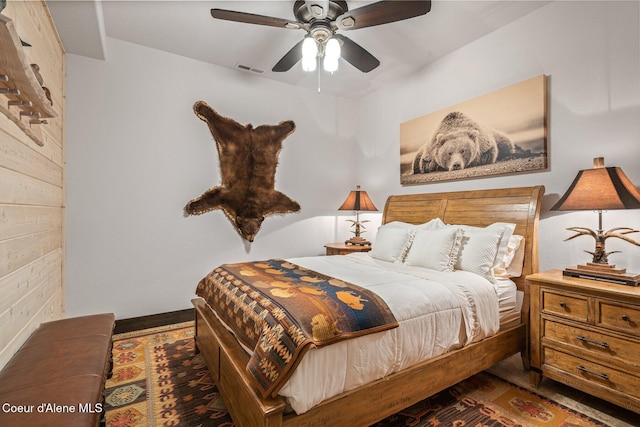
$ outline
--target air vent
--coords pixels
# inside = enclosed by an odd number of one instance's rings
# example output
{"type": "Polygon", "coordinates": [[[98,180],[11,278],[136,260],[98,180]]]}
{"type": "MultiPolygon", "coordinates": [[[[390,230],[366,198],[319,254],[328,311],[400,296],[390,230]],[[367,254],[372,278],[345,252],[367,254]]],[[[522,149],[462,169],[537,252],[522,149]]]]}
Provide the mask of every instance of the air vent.
{"type": "Polygon", "coordinates": [[[264,70],[241,64],[237,63],[239,64],[236,64],[236,68],[239,69],[246,71],[248,71],[260,74],[264,72],[264,70]]]}

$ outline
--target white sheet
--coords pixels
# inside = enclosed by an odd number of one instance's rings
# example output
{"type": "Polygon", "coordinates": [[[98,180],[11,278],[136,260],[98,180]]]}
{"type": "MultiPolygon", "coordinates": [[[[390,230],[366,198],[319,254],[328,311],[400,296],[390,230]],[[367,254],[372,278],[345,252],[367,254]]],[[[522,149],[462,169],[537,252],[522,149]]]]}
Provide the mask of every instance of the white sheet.
{"type": "Polygon", "coordinates": [[[511,279],[497,277],[496,280],[497,283],[496,290],[499,302],[500,322],[501,329],[516,325],[520,323],[523,292],[517,290],[515,283],[511,279]]]}
{"type": "Polygon", "coordinates": [[[367,253],[356,253],[344,256],[333,256],[294,258],[289,261],[315,271],[347,281],[372,290],[383,298],[400,324],[398,328],[341,342],[325,347],[308,351],[292,376],[279,393],[297,414],[301,414],[323,400],[352,389],[469,343],[478,341],[497,332],[500,326],[499,303],[495,285],[475,274],[462,271],[443,273],[416,267],[405,266],[373,259],[367,253]]]}

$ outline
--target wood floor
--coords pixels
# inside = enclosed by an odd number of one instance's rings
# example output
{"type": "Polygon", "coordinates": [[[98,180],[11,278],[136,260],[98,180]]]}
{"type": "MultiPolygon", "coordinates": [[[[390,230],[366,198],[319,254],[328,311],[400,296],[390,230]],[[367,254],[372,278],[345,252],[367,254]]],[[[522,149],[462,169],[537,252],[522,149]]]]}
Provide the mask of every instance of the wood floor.
{"type": "Polygon", "coordinates": [[[125,333],[143,329],[146,329],[194,320],[195,320],[195,311],[193,307],[188,309],[182,310],[146,316],[116,320],[114,334],[125,333]]]}

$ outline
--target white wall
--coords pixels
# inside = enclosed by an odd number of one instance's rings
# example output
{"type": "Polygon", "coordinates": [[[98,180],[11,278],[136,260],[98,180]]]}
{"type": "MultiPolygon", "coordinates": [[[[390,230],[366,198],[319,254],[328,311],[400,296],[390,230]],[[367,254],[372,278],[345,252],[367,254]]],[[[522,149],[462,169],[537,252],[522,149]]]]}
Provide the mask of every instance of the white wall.
{"type": "Polygon", "coordinates": [[[337,209],[354,185],[354,143],[349,117],[350,104],[346,101],[338,103],[335,97],[297,89],[249,74],[222,68],[114,39],[107,39],[108,61],[102,61],[68,54],[67,217],[67,315],[71,316],[108,311],[123,318],[189,308],[197,282],[220,263],[251,259],[323,254],[323,244],[342,239],[344,221],[337,209]],[[298,213],[267,217],[253,244],[249,244],[240,237],[220,210],[186,219],[181,211],[187,202],[220,182],[218,155],[206,124],[195,116],[192,107],[196,100],[204,100],[221,114],[255,126],[291,119],[297,124],[296,131],[284,140],[276,176],[276,188],[299,202],[303,209],[298,213]]]}
{"type": "MultiPolygon", "coordinates": [[[[638,2],[580,2],[558,1],[543,7],[529,15],[441,59],[415,75],[355,101],[307,91],[113,39],[107,39],[107,62],[68,54],[67,219],[67,314],[71,316],[109,310],[121,318],[188,308],[197,281],[220,262],[321,254],[325,242],[342,240],[348,234],[343,215],[335,211],[354,184],[361,184],[381,210],[388,194],[542,185],[546,187],[539,238],[541,269],[561,268],[590,260],[581,250],[593,248],[593,240],[587,237],[561,242],[572,234],[564,229],[570,226],[598,227],[595,212],[550,213],[550,209],[581,169],[591,168],[593,157],[604,156],[607,165],[620,166],[634,183],[640,184],[640,11],[638,2]],[[549,75],[549,171],[534,173],[405,187],[399,184],[399,123],[542,74],[549,75]],[[266,124],[293,119],[298,129],[285,140],[276,177],[276,188],[302,203],[301,213],[267,218],[253,245],[246,244],[219,210],[199,217],[182,218],[182,208],[187,201],[220,182],[217,153],[206,125],[194,116],[191,107],[196,100],[205,100],[222,114],[244,123],[266,124]]],[[[610,261],[640,273],[640,248],[616,239],[609,239],[606,247],[624,252],[612,255],[610,261]]],[[[605,227],[626,226],[640,229],[640,211],[612,211],[605,214],[605,227]]],[[[361,219],[371,219],[366,236],[373,239],[381,214],[362,214],[361,219]]]]}
{"type": "MultiPolygon", "coordinates": [[[[382,200],[387,194],[428,192],[538,185],[546,186],[539,237],[540,269],[560,268],[590,261],[590,256],[581,251],[595,249],[592,237],[580,237],[567,242],[562,240],[574,234],[564,229],[571,226],[597,227],[597,214],[593,212],[549,212],[550,208],[568,188],[579,170],[591,168],[593,158],[603,156],[607,166],[619,166],[636,185],[640,185],[640,2],[557,1],[543,7],[519,20],[468,45],[432,64],[411,78],[387,87],[359,100],[357,133],[359,181],[376,200],[382,200]],[[544,172],[404,187],[400,185],[399,152],[399,124],[403,122],[542,74],[548,75],[549,111],[549,143],[550,169],[544,172]]],[[[608,239],[606,249],[624,251],[610,256],[609,262],[640,273],[640,248],[618,239],[608,239]]],[[[604,229],[625,225],[640,230],[640,210],[609,211],[604,214],[604,229]]],[[[640,241],[640,232],[629,236],[640,241]]]]}

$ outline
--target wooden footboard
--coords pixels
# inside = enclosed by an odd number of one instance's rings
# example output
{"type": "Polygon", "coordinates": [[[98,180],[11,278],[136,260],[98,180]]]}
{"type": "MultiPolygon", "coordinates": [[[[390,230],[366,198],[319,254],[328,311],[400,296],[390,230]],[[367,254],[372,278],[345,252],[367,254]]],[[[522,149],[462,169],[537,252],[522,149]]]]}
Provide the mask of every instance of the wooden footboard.
{"type": "Polygon", "coordinates": [[[346,425],[370,425],[479,372],[518,352],[524,351],[526,336],[524,324],[508,329],[482,341],[438,357],[322,402],[304,414],[284,414],[285,404],[282,398],[262,399],[253,385],[245,369],[249,357],[232,336],[210,310],[200,297],[192,300],[196,310],[196,343],[205,360],[235,424],[241,427],[275,426],[346,425]]]}
{"type": "Polygon", "coordinates": [[[203,356],[228,410],[231,414],[234,422],[239,427],[282,426],[285,403],[281,398],[269,399],[263,399],[251,383],[245,368],[250,358],[232,335],[215,316],[201,298],[192,299],[196,314],[196,345],[203,356]]]}
{"type": "Polygon", "coordinates": [[[524,324],[500,333],[490,338],[429,360],[413,367],[396,373],[351,391],[343,393],[316,406],[304,414],[285,416],[283,426],[341,426],[370,425],[396,413],[401,410],[437,393],[475,374],[524,349],[525,341],[525,331],[524,324]]]}

